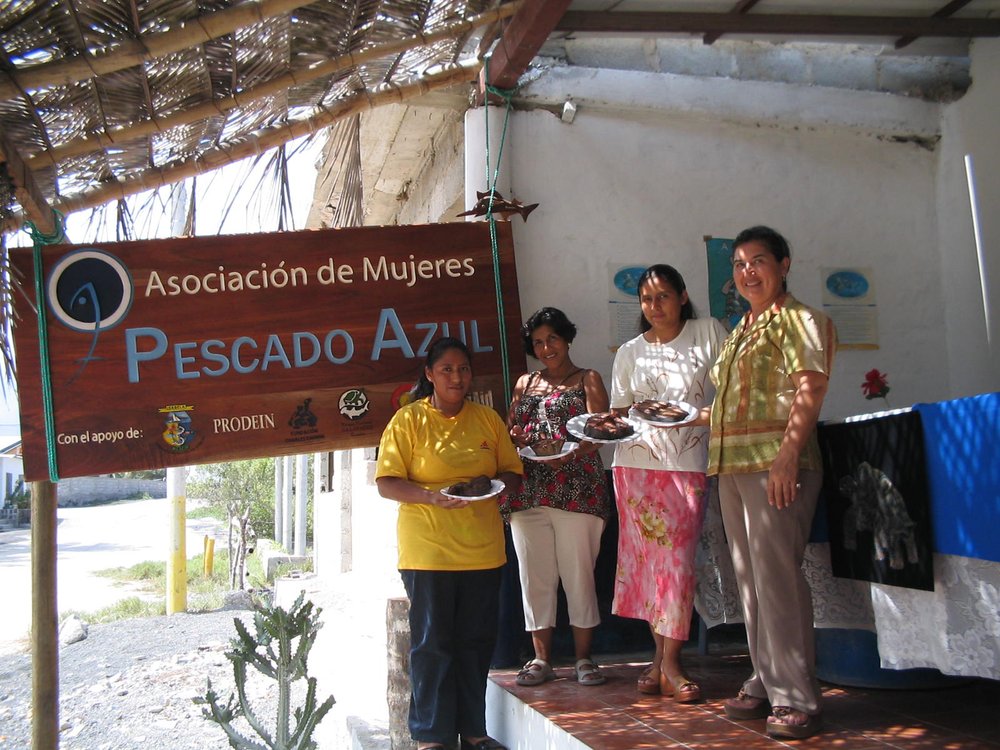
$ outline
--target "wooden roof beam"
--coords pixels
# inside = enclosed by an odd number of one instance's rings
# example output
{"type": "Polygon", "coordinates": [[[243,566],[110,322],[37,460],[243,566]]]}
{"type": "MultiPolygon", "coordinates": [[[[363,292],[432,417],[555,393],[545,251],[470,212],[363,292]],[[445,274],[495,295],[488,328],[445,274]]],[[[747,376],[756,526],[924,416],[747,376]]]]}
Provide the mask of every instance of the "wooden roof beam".
{"type": "Polygon", "coordinates": [[[485,65],[480,77],[479,102],[485,101],[486,83],[500,89],[512,89],[564,14],[572,0],[524,0],[523,4],[511,18],[503,32],[488,61],[488,71],[485,65]],[[485,80],[488,72],[489,80],[485,80]]]}
{"type": "MultiPolygon", "coordinates": [[[[729,13],[733,14],[744,14],[750,10],[760,0],[740,0],[729,13]]],[[[704,34],[703,41],[704,45],[711,45],[715,41],[722,36],[722,32],[712,32],[704,34]]]]}
{"type": "MultiPolygon", "coordinates": [[[[971,0],[953,0],[931,15],[934,18],[944,18],[953,14],[971,2],[971,0]]],[[[917,36],[904,36],[897,39],[894,44],[895,49],[901,49],[916,40],[917,36]]]]}
{"type": "Polygon", "coordinates": [[[664,12],[603,12],[567,11],[556,25],[555,30],[566,32],[632,33],[751,34],[842,36],[869,36],[1000,37],[1000,18],[939,18],[781,14],[751,14],[664,12]]]}
{"type": "Polygon", "coordinates": [[[14,185],[14,193],[25,217],[33,223],[40,232],[49,235],[54,233],[55,225],[53,212],[25,161],[4,131],[0,129],[0,163],[5,163],[7,172],[14,185]]]}

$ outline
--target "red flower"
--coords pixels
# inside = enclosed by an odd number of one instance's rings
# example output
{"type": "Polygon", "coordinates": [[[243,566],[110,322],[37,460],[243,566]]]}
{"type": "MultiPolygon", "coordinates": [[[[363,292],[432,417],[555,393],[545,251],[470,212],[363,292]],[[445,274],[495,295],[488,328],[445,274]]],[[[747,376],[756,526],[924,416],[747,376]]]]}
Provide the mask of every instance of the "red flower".
{"type": "Polygon", "coordinates": [[[887,382],[887,374],[881,372],[877,369],[872,369],[865,374],[865,382],[860,385],[866,399],[870,400],[876,398],[885,398],[888,393],[890,388],[887,382]]]}

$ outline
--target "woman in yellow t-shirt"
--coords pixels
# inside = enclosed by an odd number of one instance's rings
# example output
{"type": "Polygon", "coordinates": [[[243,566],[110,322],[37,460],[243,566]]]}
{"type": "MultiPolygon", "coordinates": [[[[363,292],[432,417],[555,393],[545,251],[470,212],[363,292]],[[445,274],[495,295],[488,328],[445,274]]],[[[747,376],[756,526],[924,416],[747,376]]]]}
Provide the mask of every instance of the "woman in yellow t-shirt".
{"type": "Polygon", "coordinates": [[[472,378],[471,359],[467,346],[456,338],[444,337],[432,344],[412,402],[395,413],[382,435],[375,481],[381,496],[400,502],[397,526],[400,573],[410,601],[411,665],[410,733],[420,749],[453,747],[457,736],[461,738],[461,750],[502,750],[503,746],[487,736],[485,722],[486,680],[496,639],[501,566],[506,562],[503,527],[496,496],[474,501],[444,496],[441,489],[483,475],[501,480],[510,492],[520,486],[522,465],[501,417],[491,408],[466,400],[472,378]]]}

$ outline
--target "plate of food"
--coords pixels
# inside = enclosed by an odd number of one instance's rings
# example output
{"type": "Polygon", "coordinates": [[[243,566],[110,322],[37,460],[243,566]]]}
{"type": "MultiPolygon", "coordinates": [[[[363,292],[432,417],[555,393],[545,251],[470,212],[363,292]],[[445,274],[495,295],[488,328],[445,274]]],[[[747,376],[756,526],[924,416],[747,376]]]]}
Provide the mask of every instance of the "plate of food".
{"type": "Polygon", "coordinates": [[[490,479],[483,474],[466,482],[460,482],[441,489],[440,493],[449,498],[470,501],[480,501],[495,497],[505,488],[504,482],[496,479],[490,479]]]}
{"type": "Polygon", "coordinates": [[[665,401],[651,400],[646,400],[633,405],[628,413],[630,417],[641,422],[658,427],[675,427],[685,425],[696,419],[700,410],[686,402],[670,400],[665,401]]]}
{"type": "Polygon", "coordinates": [[[560,458],[570,453],[578,447],[579,443],[572,441],[566,441],[559,439],[537,441],[531,445],[519,449],[519,455],[528,460],[537,461],[548,461],[560,458]]]}
{"type": "Polygon", "coordinates": [[[634,425],[627,419],[619,416],[612,412],[603,412],[599,413],[587,413],[571,418],[566,425],[569,432],[580,440],[596,443],[614,443],[633,440],[639,437],[634,425]]]}

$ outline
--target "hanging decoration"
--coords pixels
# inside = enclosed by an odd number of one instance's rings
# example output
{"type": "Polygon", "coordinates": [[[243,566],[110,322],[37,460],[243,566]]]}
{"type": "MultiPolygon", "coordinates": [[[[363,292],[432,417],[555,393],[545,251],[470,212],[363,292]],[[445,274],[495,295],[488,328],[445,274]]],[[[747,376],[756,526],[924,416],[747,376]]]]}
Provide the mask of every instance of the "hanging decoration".
{"type": "Polygon", "coordinates": [[[486,192],[477,191],[477,201],[472,209],[458,214],[459,217],[470,216],[487,216],[494,217],[498,216],[505,221],[509,221],[512,214],[519,214],[526,223],[528,215],[540,204],[537,203],[526,205],[515,199],[505,199],[495,188],[486,192]]]}

